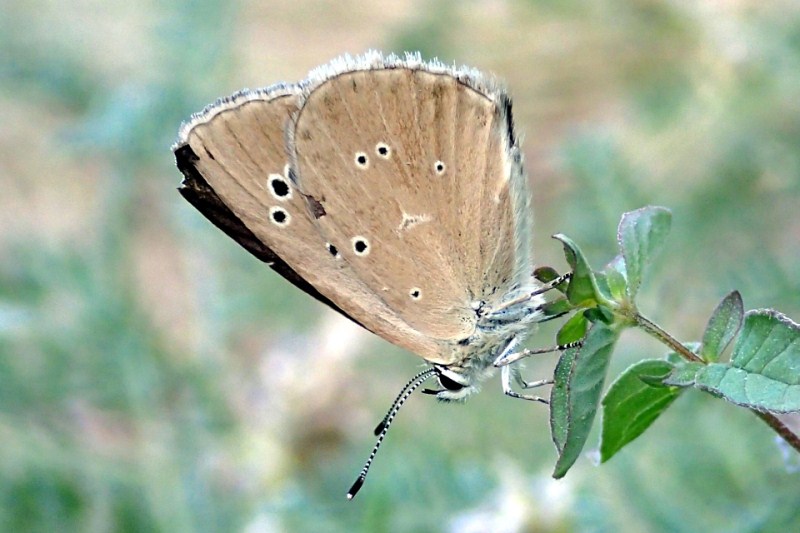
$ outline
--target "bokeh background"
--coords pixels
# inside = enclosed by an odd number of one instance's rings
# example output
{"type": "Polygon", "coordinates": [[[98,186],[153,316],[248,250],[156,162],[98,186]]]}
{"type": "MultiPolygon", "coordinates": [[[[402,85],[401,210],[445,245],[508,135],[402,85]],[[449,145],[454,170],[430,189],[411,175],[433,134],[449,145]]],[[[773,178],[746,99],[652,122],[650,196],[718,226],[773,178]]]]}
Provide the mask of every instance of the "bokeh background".
{"type": "MultiPolygon", "coordinates": [[[[574,237],[598,268],[615,254],[615,226],[622,212],[652,203],[674,210],[673,232],[643,291],[641,310],[683,340],[697,340],[715,303],[730,289],[740,289],[748,308],[773,307],[800,319],[800,4],[795,0],[603,0],[596,2],[537,0],[271,2],[239,1],[3,0],[0,21],[0,531],[312,531],[590,532],[800,531],[800,463],[754,415],[698,393],[685,394],[647,433],[607,464],[597,467],[591,449],[562,482],[549,479],[555,457],[544,407],[502,397],[497,379],[465,405],[441,405],[422,395],[413,397],[395,423],[363,490],[353,503],[343,498],[373,443],[372,428],[421,360],[369,335],[294,289],[204,220],[175,191],[180,179],[169,150],[182,120],[219,96],[284,80],[299,81],[311,68],[345,52],[414,50],[494,72],[510,86],[535,198],[538,261],[565,270],[560,246],[548,236],[559,231],[574,237]]],[[[641,333],[626,333],[611,372],[665,350],[641,333]]],[[[527,366],[531,378],[546,376],[556,359],[548,357],[527,366]]],[[[553,344],[552,326],[531,337],[534,347],[553,344]]]]}

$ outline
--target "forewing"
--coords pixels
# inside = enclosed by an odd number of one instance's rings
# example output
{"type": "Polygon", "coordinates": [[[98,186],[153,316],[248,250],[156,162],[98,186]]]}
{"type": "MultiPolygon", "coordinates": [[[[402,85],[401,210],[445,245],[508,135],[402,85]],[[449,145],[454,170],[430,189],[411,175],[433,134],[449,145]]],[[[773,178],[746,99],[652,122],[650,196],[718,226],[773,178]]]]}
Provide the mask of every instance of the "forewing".
{"type": "Polygon", "coordinates": [[[189,193],[188,198],[226,232],[300,288],[328,303],[368,329],[399,345],[433,361],[438,361],[439,348],[437,343],[408,326],[368,287],[360,281],[343,257],[319,232],[315,217],[320,216],[319,208],[297,188],[290,175],[284,144],[284,125],[298,106],[299,90],[294,86],[280,86],[269,90],[240,93],[207,109],[182,128],[175,152],[185,176],[193,178],[183,182],[189,193]]]}
{"type": "Polygon", "coordinates": [[[519,282],[525,270],[530,274],[527,234],[529,230],[527,189],[510,117],[507,95],[474,73],[452,70],[437,64],[369,57],[354,62],[337,62],[314,73],[292,131],[293,164],[300,188],[322,206],[326,214],[315,221],[326,240],[336,245],[361,281],[387,303],[404,321],[427,336],[448,340],[467,338],[474,330],[476,320],[475,305],[497,301],[519,282]]]}

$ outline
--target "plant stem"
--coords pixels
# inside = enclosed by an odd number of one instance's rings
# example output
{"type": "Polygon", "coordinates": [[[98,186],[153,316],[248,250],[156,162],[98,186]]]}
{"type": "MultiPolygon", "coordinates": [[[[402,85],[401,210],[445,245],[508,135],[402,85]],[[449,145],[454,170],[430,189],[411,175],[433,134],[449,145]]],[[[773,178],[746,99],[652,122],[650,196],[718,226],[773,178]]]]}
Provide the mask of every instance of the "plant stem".
{"type": "Polygon", "coordinates": [[[702,359],[688,349],[656,324],[639,313],[635,313],[633,318],[640,327],[648,332],[673,349],[681,356],[691,362],[704,363],[702,359]]]}
{"type": "Polygon", "coordinates": [[[753,412],[777,433],[785,442],[791,446],[798,452],[800,452],[800,437],[789,429],[783,422],[774,415],[753,410],[753,412]]]}
{"type": "MultiPolygon", "coordinates": [[[[640,314],[635,313],[634,318],[638,326],[645,330],[662,342],[670,347],[677,353],[688,361],[706,364],[703,360],[684,346],[673,337],[656,324],[640,314]]],[[[771,428],[788,444],[793,447],[796,451],[800,452],[800,437],[789,429],[783,422],[774,415],[757,411],[752,409],[750,410],[771,428]]]]}

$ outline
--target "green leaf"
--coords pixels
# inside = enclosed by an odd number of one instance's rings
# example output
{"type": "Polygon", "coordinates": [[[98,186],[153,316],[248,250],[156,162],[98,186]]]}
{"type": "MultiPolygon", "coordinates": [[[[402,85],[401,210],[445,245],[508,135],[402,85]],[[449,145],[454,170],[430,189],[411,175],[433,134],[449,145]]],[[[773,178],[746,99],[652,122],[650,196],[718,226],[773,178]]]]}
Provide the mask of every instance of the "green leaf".
{"type": "Polygon", "coordinates": [[[586,309],[583,314],[589,322],[602,322],[608,325],[612,324],[614,320],[614,316],[612,312],[607,308],[603,306],[600,306],[592,308],[586,309]]]}
{"type": "Polygon", "coordinates": [[[757,310],[746,313],[741,334],[736,343],[730,364],[713,363],[701,368],[695,376],[695,385],[699,388],[720,396],[735,404],[764,412],[783,413],[800,411],[800,326],[781,313],[773,310],[757,310]]]}
{"type": "MultiPolygon", "coordinates": [[[[667,353],[664,359],[674,367],[670,375],[661,382],[665,385],[683,387],[689,387],[694,385],[697,373],[704,368],[704,364],[697,362],[689,362],[676,352],[672,351],[667,353]]],[[[697,342],[687,342],[682,345],[693,353],[698,353],[701,344],[697,342]]]]}
{"type": "MultiPolygon", "coordinates": [[[[543,266],[535,269],[533,273],[534,278],[544,284],[548,283],[559,277],[559,273],[551,267],[543,266]]],[[[565,293],[569,282],[565,282],[556,286],[556,290],[565,293]]]]}
{"type": "Polygon", "coordinates": [[[574,307],[563,297],[556,300],[547,302],[540,308],[545,318],[560,316],[574,309],[574,307]]]}
{"type": "Polygon", "coordinates": [[[603,271],[605,275],[610,294],[615,301],[620,302],[627,300],[627,290],[626,267],[624,257],[618,254],[611,262],[607,264],[603,271]]]}
{"type": "Polygon", "coordinates": [[[568,383],[579,349],[575,348],[564,351],[554,371],[554,384],[551,390],[550,403],[550,415],[551,437],[560,456],[565,447],[569,431],[569,414],[570,410],[569,403],[570,399],[568,383]]]}
{"type": "Polygon", "coordinates": [[[588,322],[583,313],[576,313],[567,321],[566,321],[557,334],[556,341],[559,345],[563,345],[580,340],[585,336],[588,326],[588,322]]]}
{"type": "Polygon", "coordinates": [[[702,344],[699,355],[707,362],[717,362],[721,354],[736,335],[742,326],[744,312],[742,299],[739,291],[733,291],[726,296],[712,313],[703,336],[702,344]]]}
{"type": "Polygon", "coordinates": [[[618,240],[621,252],[625,262],[627,283],[627,291],[630,301],[634,301],[642,281],[644,269],[661,248],[670,229],[671,221],[671,213],[667,208],[649,206],[623,214],[618,230],[618,240]]]}
{"type": "Polygon", "coordinates": [[[596,414],[611,353],[617,338],[615,331],[601,323],[597,323],[590,328],[581,347],[565,351],[557,365],[554,376],[554,385],[551,392],[551,405],[550,420],[552,437],[559,455],[553,474],[554,479],[563,477],[579,456],[588,438],[590,430],[596,414]]]}
{"type": "Polygon", "coordinates": [[[748,311],[745,316],[741,335],[736,343],[731,359],[732,365],[751,372],[757,372],[773,379],[783,380],[792,385],[800,385],[800,326],[782,313],[769,309],[748,311]]]}
{"type": "Polygon", "coordinates": [[[670,374],[665,375],[661,374],[653,375],[646,374],[638,375],[639,380],[648,385],[654,387],[661,388],[668,387],[672,387],[671,385],[667,385],[664,381],[670,374]]]}
{"type": "Polygon", "coordinates": [[[626,445],[643,433],[680,394],[685,389],[649,384],[667,378],[674,366],[665,360],[655,359],[641,361],[631,366],[622,373],[611,386],[602,401],[604,407],[600,448],[601,462],[605,462],[626,445]]]}
{"type": "Polygon", "coordinates": [[[607,302],[612,300],[612,296],[609,288],[605,273],[598,271],[593,272],[596,287],[600,298],[596,298],[598,302],[607,302]]]}
{"type": "Polygon", "coordinates": [[[573,274],[566,291],[567,298],[572,304],[577,306],[586,305],[591,305],[598,301],[603,301],[603,299],[599,294],[594,274],[588,262],[579,247],[570,238],[561,234],[557,234],[552,237],[562,242],[567,262],[571,266],[573,274]]]}
{"type": "Polygon", "coordinates": [[[689,362],[685,362],[674,367],[673,371],[670,374],[663,382],[665,385],[681,387],[687,387],[694,386],[698,373],[706,367],[701,363],[689,362]]]}

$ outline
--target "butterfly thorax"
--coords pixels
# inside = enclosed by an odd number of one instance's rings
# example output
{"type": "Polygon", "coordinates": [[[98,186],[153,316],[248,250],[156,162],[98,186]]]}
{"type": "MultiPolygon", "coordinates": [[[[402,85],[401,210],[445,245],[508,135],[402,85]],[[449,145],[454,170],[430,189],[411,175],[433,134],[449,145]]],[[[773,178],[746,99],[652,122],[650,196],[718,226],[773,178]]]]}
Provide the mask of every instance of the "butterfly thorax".
{"type": "Polygon", "coordinates": [[[517,348],[531,331],[534,324],[542,319],[541,306],[544,300],[540,295],[530,296],[539,286],[533,282],[527,285],[508,292],[498,301],[492,304],[482,301],[474,302],[473,307],[477,316],[475,330],[471,335],[452,344],[451,348],[455,361],[449,364],[435,365],[440,371],[440,381],[444,388],[436,394],[438,399],[448,401],[463,400],[471,394],[479,390],[480,383],[492,375],[496,369],[493,364],[500,356],[517,348]],[[454,384],[450,387],[441,379],[442,375],[454,384]]]}

